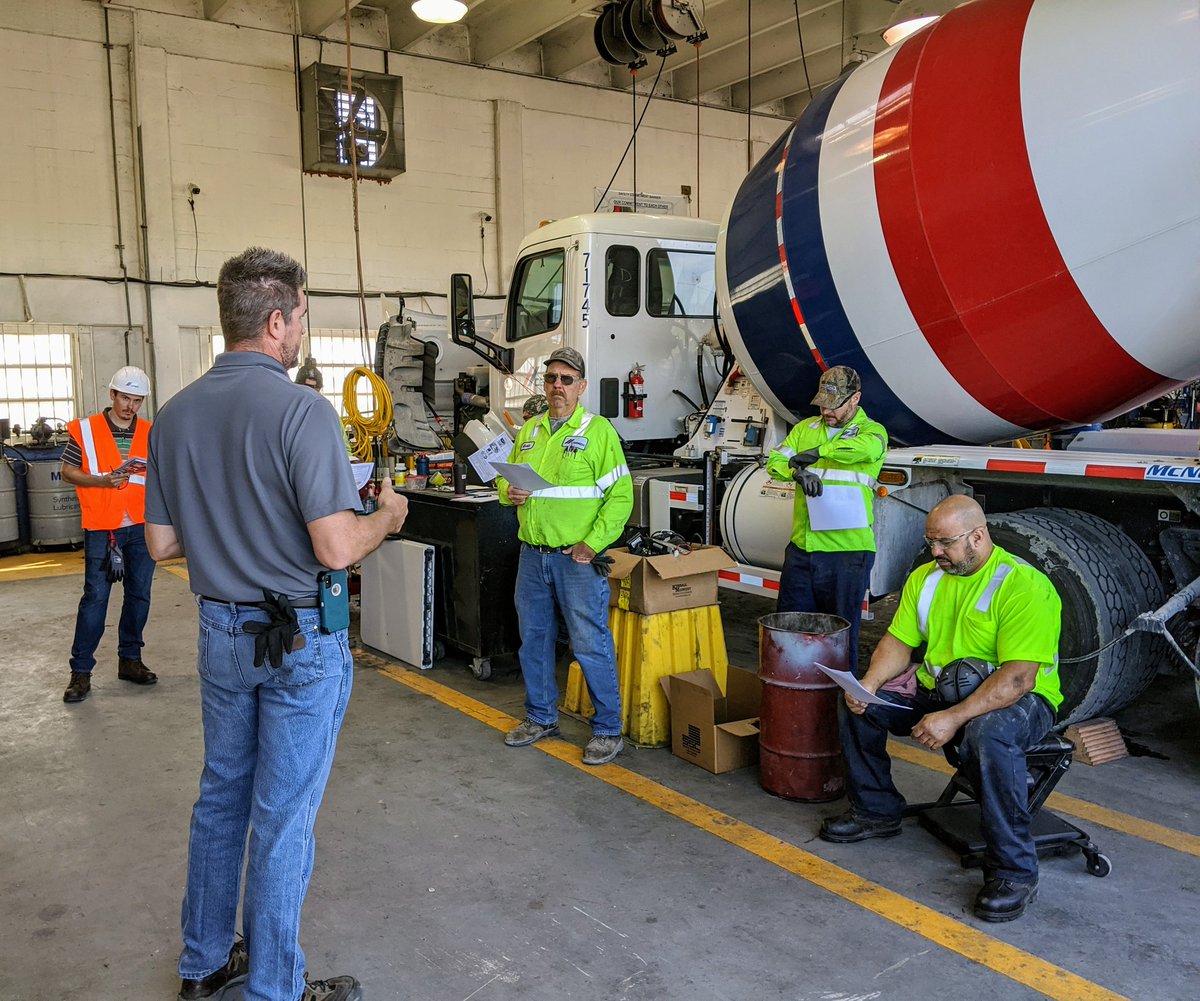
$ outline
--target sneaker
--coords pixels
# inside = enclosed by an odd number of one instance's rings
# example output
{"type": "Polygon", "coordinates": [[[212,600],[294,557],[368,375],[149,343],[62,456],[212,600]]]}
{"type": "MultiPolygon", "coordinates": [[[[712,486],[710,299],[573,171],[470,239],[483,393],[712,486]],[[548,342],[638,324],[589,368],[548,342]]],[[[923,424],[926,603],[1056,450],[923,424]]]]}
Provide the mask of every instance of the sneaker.
{"type": "Polygon", "coordinates": [[[77,703],[83,701],[88,695],[90,691],[90,673],[72,671],[69,683],[63,695],[63,702],[68,703],[77,703]]]}
{"type": "Polygon", "coordinates": [[[204,999],[220,999],[228,989],[244,982],[247,976],[249,964],[248,954],[244,941],[239,938],[231,948],[226,965],[203,979],[182,979],[178,997],[180,1001],[200,1001],[204,999]]]}
{"type": "Polygon", "coordinates": [[[147,668],[140,659],[133,659],[119,658],[118,671],[118,678],[140,685],[154,685],[158,679],[156,674],[147,668]]]}
{"type": "Polygon", "coordinates": [[[362,997],[361,984],[352,976],[337,976],[326,980],[314,981],[306,981],[305,988],[299,1001],[361,1001],[362,997]]]}
{"type": "Polygon", "coordinates": [[[877,817],[863,814],[852,809],[836,817],[827,818],[822,822],[818,836],[823,840],[836,843],[851,843],[878,837],[892,837],[901,834],[901,818],[877,817]]]}
{"type": "Polygon", "coordinates": [[[584,749],[582,761],[586,765],[598,765],[610,762],[618,756],[623,748],[623,738],[619,735],[596,735],[591,738],[584,749]]]}
{"type": "Polygon", "coordinates": [[[504,740],[505,744],[511,747],[520,747],[527,746],[543,738],[559,736],[560,731],[557,723],[545,725],[527,719],[505,735],[504,740]]]}

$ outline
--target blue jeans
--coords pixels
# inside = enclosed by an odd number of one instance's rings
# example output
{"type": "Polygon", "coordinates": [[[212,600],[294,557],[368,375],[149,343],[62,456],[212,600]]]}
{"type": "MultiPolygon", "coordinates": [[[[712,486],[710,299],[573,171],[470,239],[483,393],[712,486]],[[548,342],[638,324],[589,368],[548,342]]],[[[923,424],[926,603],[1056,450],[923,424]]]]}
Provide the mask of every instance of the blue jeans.
{"type": "MultiPolygon", "coordinates": [[[[989,876],[1026,883],[1038,880],[1037,852],[1031,836],[1025,751],[1042,740],[1053,724],[1053,715],[1046,701],[1030,691],[1011,706],[990,712],[969,721],[960,733],[962,740],[959,749],[960,764],[980,803],[982,832],[986,845],[982,867],[989,876]]],[[[906,803],[894,785],[886,743],[888,733],[907,736],[924,715],[945,708],[920,685],[912,698],[885,691],[879,697],[896,704],[913,707],[909,710],[870,705],[861,717],[841,708],[841,739],[849,800],[854,810],[873,817],[900,818],[906,803]]]]}
{"type": "Polygon", "coordinates": [[[250,974],[243,991],[246,1001],[289,1001],[302,995],[305,960],[299,944],[300,913],[313,867],[314,851],[313,827],[334,756],[336,740],[351,690],[353,665],[346,631],[322,635],[316,608],[296,611],[306,647],[285,655],[281,668],[253,667],[255,638],[242,632],[242,623],[267,617],[257,609],[200,600],[198,657],[205,752],[199,797],[192,811],[188,855],[187,888],[182,907],[182,949],[178,969],[182,979],[202,979],[224,966],[235,937],[237,909],[248,830],[249,848],[243,906],[243,927],[250,958],[250,974]]]}
{"type": "MultiPolygon", "coordinates": [[[[118,656],[130,660],[140,659],[143,643],[143,630],[149,614],[152,579],[155,567],[145,543],[144,525],[138,524],[114,530],[115,537],[124,554],[125,572],[123,583],[124,595],[118,629],[118,656]]],[[[85,575],[84,592],[79,605],[69,667],[74,672],[91,673],[95,666],[95,652],[103,636],[111,587],[103,568],[109,535],[108,530],[84,530],[85,575]]]]}
{"type": "Polygon", "coordinates": [[[805,552],[789,541],[786,548],[777,603],[777,612],[811,612],[837,615],[847,620],[850,626],[847,669],[858,676],[858,641],[863,598],[868,586],[875,555],[873,551],[826,552],[805,552]]]}
{"type": "Polygon", "coordinates": [[[591,725],[595,736],[618,736],[623,729],[614,641],[607,622],[610,588],[607,580],[589,564],[577,564],[564,553],[542,553],[522,543],[516,586],[516,603],[521,641],[519,656],[526,688],[525,712],[530,720],[546,726],[558,722],[558,689],[555,671],[555,642],[559,631],[556,607],[561,610],[575,656],[580,665],[595,712],[591,725]]]}

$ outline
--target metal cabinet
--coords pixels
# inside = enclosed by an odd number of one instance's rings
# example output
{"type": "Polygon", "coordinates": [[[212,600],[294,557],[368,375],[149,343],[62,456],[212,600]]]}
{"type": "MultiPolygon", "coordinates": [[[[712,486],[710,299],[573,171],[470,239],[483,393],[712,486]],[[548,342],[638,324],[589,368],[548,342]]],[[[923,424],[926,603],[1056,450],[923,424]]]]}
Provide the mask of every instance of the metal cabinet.
{"type": "Polygon", "coordinates": [[[474,676],[485,679],[491,676],[491,659],[498,655],[515,653],[520,645],[514,597],[519,556],[518,526],[515,508],[500,505],[497,499],[456,498],[452,493],[440,491],[403,491],[409,502],[409,512],[400,537],[435,547],[435,603],[434,626],[436,638],[471,655],[474,676]]]}

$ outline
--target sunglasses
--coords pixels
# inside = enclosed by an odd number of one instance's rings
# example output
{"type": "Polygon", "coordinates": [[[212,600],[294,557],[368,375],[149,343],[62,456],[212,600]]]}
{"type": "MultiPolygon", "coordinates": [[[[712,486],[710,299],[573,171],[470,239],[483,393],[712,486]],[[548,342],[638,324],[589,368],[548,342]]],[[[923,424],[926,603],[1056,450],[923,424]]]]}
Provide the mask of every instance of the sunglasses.
{"type": "Polygon", "coordinates": [[[552,384],[560,382],[564,386],[570,386],[575,383],[578,377],[567,374],[553,373],[548,373],[544,374],[543,381],[547,384],[552,384]]]}

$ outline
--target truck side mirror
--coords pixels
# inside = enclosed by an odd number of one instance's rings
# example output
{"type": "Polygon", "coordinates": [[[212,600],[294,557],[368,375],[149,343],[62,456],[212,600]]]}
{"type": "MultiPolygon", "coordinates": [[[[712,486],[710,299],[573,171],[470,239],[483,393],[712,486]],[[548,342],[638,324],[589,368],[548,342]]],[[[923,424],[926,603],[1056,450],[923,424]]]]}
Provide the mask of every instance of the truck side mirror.
{"type": "Polygon", "coordinates": [[[450,280],[449,312],[448,323],[451,340],[456,344],[467,347],[493,367],[506,374],[513,373],[513,349],[498,346],[486,338],[476,336],[471,275],[464,273],[452,273],[450,280]]]}
{"type": "Polygon", "coordinates": [[[474,333],[473,297],[471,275],[464,273],[453,273],[450,279],[450,315],[452,319],[452,339],[461,344],[460,338],[470,338],[474,333]]]}

